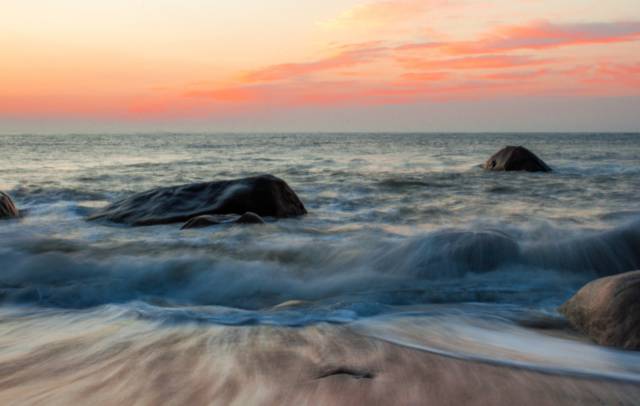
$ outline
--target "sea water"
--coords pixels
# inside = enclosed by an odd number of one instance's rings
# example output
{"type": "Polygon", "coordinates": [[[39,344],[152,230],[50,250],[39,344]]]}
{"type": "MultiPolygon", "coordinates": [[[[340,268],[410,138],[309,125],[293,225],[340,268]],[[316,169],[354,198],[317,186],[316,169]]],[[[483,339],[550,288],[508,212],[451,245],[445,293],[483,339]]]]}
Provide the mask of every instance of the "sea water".
{"type": "Polygon", "coordinates": [[[0,362],[15,374],[19,365],[46,349],[72,342],[78,370],[90,370],[95,361],[121,356],[116,350],[124,342],[141,345],[168,328],[187,337],[196,327],[263,326],[293,330],[328,324],[350,326],[357,334],[449,356],[569,374],[601,376],[640,382],[640,354],[599,347],[569,330],[557,307],[593,278],[640,268],[640,134],[184,134],[164,133],[116,135],[16,135],[0,137],[0,189],[10,194],[25,216],[18,221],[0,221],[0,362]],[[269,221],[266,225],[223,225],[183,231],[178,224],[137,228],[85,220],[94,210],[120,198],[155,187],[245,177],[267,172],[286,180],[310,212],[305,217],[269,221]],[[553,167],[552,173],[487,172],[480,165],[492,154],[506,145],[524,145],[553,167]]]}

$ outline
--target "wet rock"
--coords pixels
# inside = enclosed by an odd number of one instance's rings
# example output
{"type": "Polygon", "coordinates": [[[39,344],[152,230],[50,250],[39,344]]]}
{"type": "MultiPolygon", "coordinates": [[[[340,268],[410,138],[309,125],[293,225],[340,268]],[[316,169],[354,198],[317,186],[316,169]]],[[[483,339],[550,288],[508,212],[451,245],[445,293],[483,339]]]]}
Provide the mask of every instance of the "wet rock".
{"type": "Polygon", "coordinates": [[[235,223],[242,224],[265,224],[265,221],[258,215],[252,212],[247,212],[234,221],[235,223]]]}
{"type": "Polygon", "coordinates": [[[365,370],[361,370],[348,367],[339,367],[335,368],[329,369],[319,374],[315,379],[324,379],[329,377],[338,376],[344,376],[349,377],[355,379],[372,379],[375,377],[374,373],[365,370]]]}
{"type": "Polygon", "coordinates": [[[541,172],[547,172],[552,171],[550,167],[533,153],[524,147],[520,146],[507,146],[496,153],[484,163],[484,169],[495,171],[518,171],[541,172]]]}
{"type": "Polygon", "coordinates": [[[222,224],[216,216],[208,215],[201,215],[203,216],[198,216],[191,219],[186,222],[180,229],[186,229],[203,228],[212,226],[222,224]]]}
{"type": "Polygon", "coordinates": [[[0,219],[5,219],[16,218],[20,216],[20,214],[18,210],[9,195],[5,193],[0,191],[0,219]]]}
{"type": "Polygon", "coordinates": [[[572,326],[586,334],[598,344],[636,350],[640,350],[640,270],[594,280],[586,285],[559,309],[566,316],[572,326]]]}
{"type": "Polygon", "coordinates": [[[260,216],[282,218],[303,215],[307,212],[302,202],[284,180],[271,175],[262,175],[253,177],[234,180],[207,182],[159,188],[136,194],[107,206],[91,216],[88,220],[103,220],[137,226],[141,226],[182,222],[204,215],[255,213],[260,216]]]}
{"type": "Polygon", "coordinates": [[[265,224],[264,219],[255,213],[247,212],[241,216],[219,215],[204,215],[195,217],[187,221],[180,229],[186,229],[203,228],[217,225],[228,224],[265,224]]]}

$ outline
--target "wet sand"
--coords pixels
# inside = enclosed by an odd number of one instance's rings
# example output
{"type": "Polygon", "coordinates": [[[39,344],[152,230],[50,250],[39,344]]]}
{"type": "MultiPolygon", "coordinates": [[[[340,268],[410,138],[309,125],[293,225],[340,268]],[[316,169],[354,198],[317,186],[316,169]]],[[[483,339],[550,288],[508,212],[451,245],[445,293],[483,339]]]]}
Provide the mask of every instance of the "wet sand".
{"type": "Polygon", "coordinates": [[[634,405],[640,398],[640,384],[557,375],[454,359],[407,348],[359,335],[346,326],[318,325],[304,328],[195,326],[163,327],[137,322],[119,322],[97,328],[82,321],[77,321],[41,344],[28,342],[39,323],[21,326],[4,335],[0,343],[0,405],[134,404],[145,405],[170,404],[174,405],[237,404],[297,405],[374,404],[413,405],[418,404],[451,405],[563,405],[569,404],[606,405],[634,405]]]}

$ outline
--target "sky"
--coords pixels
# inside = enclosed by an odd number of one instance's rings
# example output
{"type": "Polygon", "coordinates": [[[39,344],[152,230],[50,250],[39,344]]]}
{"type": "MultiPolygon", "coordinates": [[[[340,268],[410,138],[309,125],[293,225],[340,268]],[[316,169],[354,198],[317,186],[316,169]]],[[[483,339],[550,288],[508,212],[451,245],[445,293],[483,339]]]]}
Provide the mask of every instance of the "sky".
{"type": "Polygon", "coordinates": [[[191,132],[460,131],[640,131],[640,7],[637,0],[493,0],[208,0],[0,0],[0,133],[123,132],[187,131],[191,132]]]}

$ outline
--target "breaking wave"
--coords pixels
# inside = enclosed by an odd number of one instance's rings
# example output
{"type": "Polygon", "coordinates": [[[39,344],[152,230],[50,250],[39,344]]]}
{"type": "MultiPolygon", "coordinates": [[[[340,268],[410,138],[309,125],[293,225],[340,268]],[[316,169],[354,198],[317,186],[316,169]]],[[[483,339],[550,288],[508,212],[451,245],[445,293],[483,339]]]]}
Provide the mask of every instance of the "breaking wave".
{"type": "Polygon", "coordinates": [[[260,312],[289,312],[293,321],[288,322],[286,317],[275,318],[285,324],[299,324],[301,318],[295,311],[309,315],[306,321],[348,321],[389,311],[391,306],[465,302],[516,303],[526,305],[559,304],[584,282],[596,277],[640,268],[640,222],[636,221],[612,230],[553,241],[537,241],[522,232],[441,230],[415,237],[361,240],[337,244],[330,241],[320,244],[315,240],[298,246],[268,244],[246,249],[237,246],[201,247],[197,249],[184,241],[152,245],[134,242],[101,248],[99,244],[82,244],[62,239],[18,239],[0,251],[0,300],[7,303],[73,308],[84,308],[106,304],[137,302],[165,309],[157,312],[166,317],[169,308],[190,308],[178,318],[190,318],[225,323],[260,323],[260,312]],[[280,304],[292,301],[297,304],[273,309],[280,304]],[[224,317],[211,316],[211,311],[224,317]],[[242,311],[259,312],[248,315],[242,311]]]}

